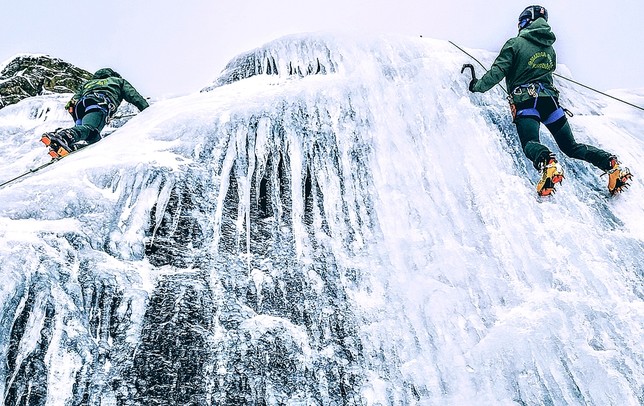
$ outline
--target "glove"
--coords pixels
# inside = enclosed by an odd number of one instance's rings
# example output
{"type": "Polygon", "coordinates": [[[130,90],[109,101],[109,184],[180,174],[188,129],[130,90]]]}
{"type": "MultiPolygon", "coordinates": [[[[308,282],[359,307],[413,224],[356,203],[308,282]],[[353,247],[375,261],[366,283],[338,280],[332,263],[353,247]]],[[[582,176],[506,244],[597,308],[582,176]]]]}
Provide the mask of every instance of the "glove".
{"type": "Polygon", "coordinates": [[[65,109],[69,111],[70,108],[74,108],[77,102],[77,100],[73,98],[70,100],[69,100],[65,106],[65,109]]]}
{"type": "Polygon", "coordinates": [[[470,81],[468,89],[469,87],[470,92],[475,92],[474,87],[478,81],[478,79],[474,78],[470,81]]]}

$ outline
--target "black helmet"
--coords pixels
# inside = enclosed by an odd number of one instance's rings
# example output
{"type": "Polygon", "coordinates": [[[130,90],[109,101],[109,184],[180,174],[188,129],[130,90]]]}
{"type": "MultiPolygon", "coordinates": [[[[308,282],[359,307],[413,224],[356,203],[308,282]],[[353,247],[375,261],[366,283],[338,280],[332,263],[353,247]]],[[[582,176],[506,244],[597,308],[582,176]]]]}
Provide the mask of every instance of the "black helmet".
{"type": "Polygon", "coordinates": [[[520,21],[518,25],[520,30],[528,26],[532,22],[541,17],[548,21],[548,15],[547,10],[543,7],[538,5],[534,5],[526,8],[524,10],[520,15],[518,20],[520,21]]]}

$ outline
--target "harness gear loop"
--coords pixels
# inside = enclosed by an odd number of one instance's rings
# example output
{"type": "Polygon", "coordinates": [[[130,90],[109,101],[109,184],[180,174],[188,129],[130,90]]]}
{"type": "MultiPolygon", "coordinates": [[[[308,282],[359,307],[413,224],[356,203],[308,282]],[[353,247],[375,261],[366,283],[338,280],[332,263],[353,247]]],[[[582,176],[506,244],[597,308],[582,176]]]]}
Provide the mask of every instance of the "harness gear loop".
{"type": "Polygon", "coordinates": [[[557,99],[543,84],[544,83],[536,82],[517,86],[508,97],[513,115],[513,120],[517,117],[533,116],[538,118],[543,124],[547,125],[555,122],[563,117],[567,114],[572,117],[572,113],[568,110],[561,107],[557,99]],[[537,108],[539,96],[539,92],[543,92],[550,97],[556,107],[554,111],[546,117],[542,118],[540,113],[537,108]],[[513,99],[512,95],[520,95],[525,91],[530,97],[534,98],[534,103],[532,108],[525,108],[517,111],[513,99]]]}

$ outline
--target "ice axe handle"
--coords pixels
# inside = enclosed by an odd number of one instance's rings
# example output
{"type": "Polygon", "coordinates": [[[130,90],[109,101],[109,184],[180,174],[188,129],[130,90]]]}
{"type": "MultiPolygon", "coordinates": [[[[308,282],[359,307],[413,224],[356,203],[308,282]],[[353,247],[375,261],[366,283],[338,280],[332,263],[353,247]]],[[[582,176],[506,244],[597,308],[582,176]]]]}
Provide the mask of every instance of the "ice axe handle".
{"type": "Polygon", "coordinates": [[[462,66],[461,73],[463,73],[468,67],[470,70],[472,79],[476,79],[476,76],[474,68],[472,64],[465,64],[462,66]]]}

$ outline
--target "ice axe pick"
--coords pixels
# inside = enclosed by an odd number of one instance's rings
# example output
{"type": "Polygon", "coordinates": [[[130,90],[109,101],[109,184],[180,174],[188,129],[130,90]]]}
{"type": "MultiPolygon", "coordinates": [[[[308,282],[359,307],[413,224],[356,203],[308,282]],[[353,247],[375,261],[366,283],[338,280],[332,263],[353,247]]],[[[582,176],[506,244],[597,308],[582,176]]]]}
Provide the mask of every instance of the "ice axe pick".
{"type": "Polygon", "coordinates": [[[476,76],[475,71],[473,65],[468,63],[469,64],[463,64],[461,71],[462,74],[468,67],[470,70],[472,79],[476,79],[476,76]]]}

